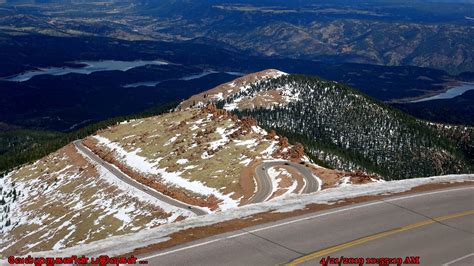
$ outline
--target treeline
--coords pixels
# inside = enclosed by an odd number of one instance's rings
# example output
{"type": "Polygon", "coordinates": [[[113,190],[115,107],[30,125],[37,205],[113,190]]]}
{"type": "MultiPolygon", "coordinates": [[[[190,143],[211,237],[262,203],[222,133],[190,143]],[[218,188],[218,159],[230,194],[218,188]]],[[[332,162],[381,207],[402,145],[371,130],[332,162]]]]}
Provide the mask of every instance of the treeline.
{"type": "Polygon", "coordinates": [[[138,119],[163,114],[173,109],[177,106],[178,102],[174,102],[163,106],[152,108],[142,112],[133,115],[121,116],[94,123],[77,130],[67,133],[25,130],[16,130],[2,133],[4,136],[2,145],[4,147],[9,147],[4,153],[0,155],[0,176],[15,168],[24,164],[32,162],[41,158],[75,140],[83,138],[93,134],[97,131],[127,120],[138,119]],[[22,137],[24,144],[14,144],[15,139],[7,138],[11,136],[22,137]],[[9,139],[12,143],[5,143],[9,139]]]}
{"type": "Polygon", "coordinates": [[[376,173],[388,179],[398,179],[454,173],[463,173],[472,171],[473,167],[468,154],[452,138],[448,138],[425,123],[373,99],[349,87],[337,83],[303,75],[289,75],[256,84],[217,104],[222,106],[243,97],[252,97],[261,91],[284,89],[289,91],[291,95],[297,95],[300,99],[284,106],[237,111],[240,116],[253,116],[263,128],[274,129],[295,142],[303,143],[308,154],[334,168],[349,170],[363,170],[370,173],[376,173]]]}

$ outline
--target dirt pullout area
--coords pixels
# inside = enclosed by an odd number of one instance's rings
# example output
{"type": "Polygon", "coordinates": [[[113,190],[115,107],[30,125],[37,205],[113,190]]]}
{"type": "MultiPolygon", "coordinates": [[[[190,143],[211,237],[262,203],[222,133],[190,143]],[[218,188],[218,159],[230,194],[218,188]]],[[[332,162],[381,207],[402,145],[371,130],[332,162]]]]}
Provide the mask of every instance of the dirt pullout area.
{"type": "Polygon", "coordinates": [[[170,235],[170,240],[138,249],[131,253],[125,255],[135,255],[135,256],[173,247],[185,243],[220,234],[239,230],[248,227],[306,214],[350,205],[363,202],[378,200],[397,195],[404,195],[433,190],[453,187],[468,186],[472,186],[472,182],[466,183],[445,183],[421,185],[408,191],[386,195],[365,196],[348,199],[330,205],[328,204],[313,204],[307,205],[305,209],[296,210],[291,212],[286,212],[282,213],[276,212],[269,212],[253,215],[244,219],[233,220],[215,224],[209,226],[187,229],[170,235]]]}
{"type": "Polygon", "coordinates": [[[85,139],[82,143],[93,152],[105,161],[116,166],[118,168],[123,172],[138,182],[145,185],[150,187],[158,191],[163,194],[175,199],[188,204],[203,207],[207,207],[213,210],[218,209],[218,199],[213,196],[212,195],[206,198],[199,197],[188,192],[181,188],[180,189],[168,187],[154,179],[146,177],[134,171],[127,167],[117,159],[113,152],[107,151],[97,146],[97,143],[92,139],[85,139]]]}

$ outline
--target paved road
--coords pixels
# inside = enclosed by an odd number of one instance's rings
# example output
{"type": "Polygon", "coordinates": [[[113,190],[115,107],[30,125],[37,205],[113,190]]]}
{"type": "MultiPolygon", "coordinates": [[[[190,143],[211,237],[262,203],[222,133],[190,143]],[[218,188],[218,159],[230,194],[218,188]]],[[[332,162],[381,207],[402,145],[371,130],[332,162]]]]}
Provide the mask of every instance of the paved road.
{"type": "Polygon", "coordinates": [[[319,187],[319,183],[308,168],[303,165],[290,162],[285,162],[264,162],[256,167],[256,178],[258,189],[257,193],[250,199],[248,203],[254,203],[263,202],[271,196],[273,188],[271,180],[267,172],[269,168],[276,166],[283,166],[290,167],[299,172],[306,181],[306,185],[302,192],[303,193],[309,193],[318,191],[319,187]]]}
{"type": "Polygon", "coordinates": [[[373,257],[395,257],[420,256],[421,265],[474,265],[474,186],[432,191],[404,196],[387,198],[382,201],[375,201],[357,204],[279,221],[224,234],[193,242],[173,248],[143,255],[139,258],[148,260],[150,265],[273,265],[299,261],[304,265],[319,265],[320,256],[373,257]]]}
{"type": "Polygon", "coordinates": [[[82,144],[80,140],[78,140],[73,142],[76,148],[88,156],[92,160],[101,165],[114,175],[119,179],[127,184],[136,188],[162,201],[179,208],[185,209],[194,213],[197,215],[203,215],[207,214],[207,212],[194,206],[189,210],[190,205],[183,203],[149,188],[148,186],[139,183],[130,177],[103,160],[95,154],[82,144]]]}

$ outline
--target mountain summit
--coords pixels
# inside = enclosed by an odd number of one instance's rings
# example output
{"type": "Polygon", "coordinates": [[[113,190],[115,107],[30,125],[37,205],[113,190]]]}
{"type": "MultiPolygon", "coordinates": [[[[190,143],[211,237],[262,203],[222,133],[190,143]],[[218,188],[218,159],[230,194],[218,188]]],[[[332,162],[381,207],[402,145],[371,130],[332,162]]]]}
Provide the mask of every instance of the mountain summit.
{"type": "Polygon", "coordinates": [[[302,143],[311,157],[324,165],[344,170],[361,170],[391,179],[399,179],[453,173],[467,172],[472,168],[472,164],[456,142],[444,137],[440,132],[425,122],[414,118],[377,101],[347,86],[315,77],[299,75],[289,75],[276,70],[267,70],[243,77],[192,97],[179,106],[183,108],[193,105],[197,106],[214,101],[218,106],[242,116],[250,116],[256,119],[259,125],[267,129],[274,129],[288,137],[293,141],[302,143]]]}

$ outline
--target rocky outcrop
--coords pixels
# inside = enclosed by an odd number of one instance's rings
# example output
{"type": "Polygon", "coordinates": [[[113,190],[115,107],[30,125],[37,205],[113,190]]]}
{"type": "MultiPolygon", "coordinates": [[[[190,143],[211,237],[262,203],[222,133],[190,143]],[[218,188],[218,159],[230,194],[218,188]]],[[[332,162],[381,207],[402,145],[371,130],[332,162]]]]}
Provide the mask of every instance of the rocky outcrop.
{"type": "Polygon", "coordinates": [[[277,134],[276,134],[275,130],[271,130],[267,135],[266,137],[268,140],[272,140],[276,138],[277,134]]]}
{"type": "Polygon", "coordinates": [[[305,154],[304,146],[302,144],[298,143],[294,144],[296,145],[293,145],[289,152],[289,158],[292,160],[298,160],[302,158],[305,154]]]}
{"type": "Polygon", "coordinates": [[[288,138],[284,137],[280,137],[279,139],[279,143],[280,147],[284,148],[289,146],[289,143],[288,138]]]}

